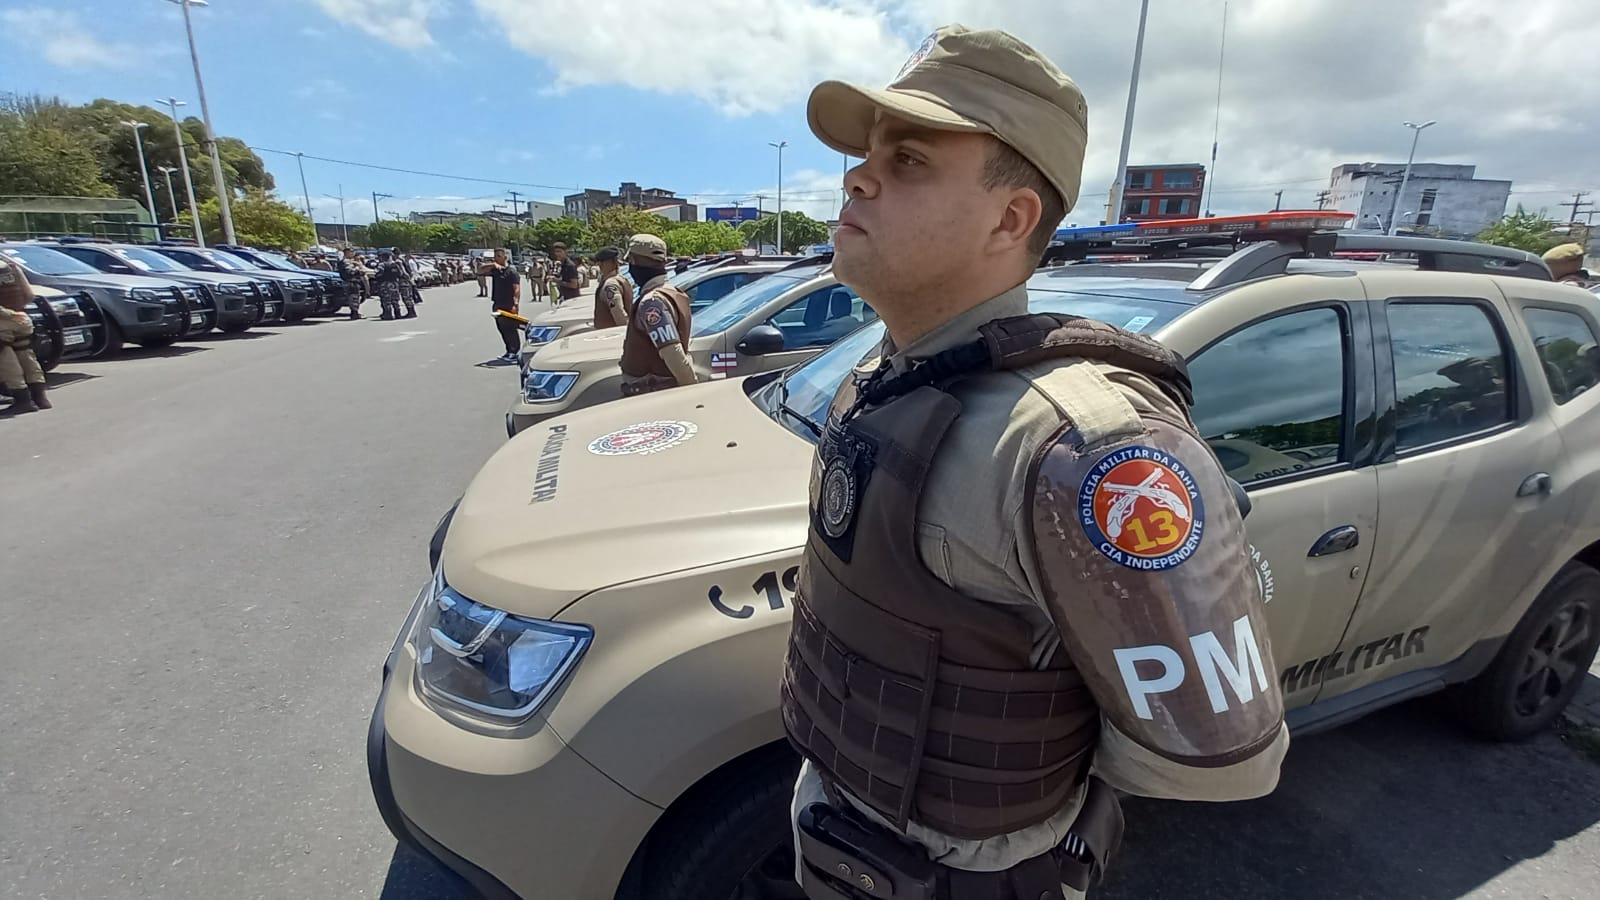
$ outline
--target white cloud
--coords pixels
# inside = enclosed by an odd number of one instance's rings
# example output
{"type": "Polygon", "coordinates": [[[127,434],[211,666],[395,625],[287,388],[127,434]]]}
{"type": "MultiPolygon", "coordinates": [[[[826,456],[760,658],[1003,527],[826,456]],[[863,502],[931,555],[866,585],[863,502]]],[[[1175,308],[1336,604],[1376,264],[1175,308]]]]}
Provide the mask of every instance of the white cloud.
{"type": "Polygon", "coordinates": [[[416,50],[432,48],[435,42],[430,30],[430,19],[441,12],[444,4],[441,0],[314,0],[333,19],[358,29],[402,49],[416,50]]]}
{"type": "Polygon", "coordinates": [[[13,39],[34,46],[50,64],[63,68],[103,68],[124,69],[136,67],[147,60],[155,53],[165,52],[165,48],[149,48],[129,43],[104,41],[92,34],[76,13],[44,7],[30,7],[0,11],[0,21],[13,39]]]}
{"type": "Polygon", "coordinates": [[[473,0],[478,10],[518,49],[549,62],[558,78],[545,90],[556,93],[588,85],[619,83],[642,90],[693,97],[733,116],[775,111],[803,98],[814,82],[823,77],[845,77],[880,83],[893,74],[910,51],[910,45],[892,28],[890,14],[859,0],[711,0],[677,5],[640,24],[641,7],[631,0],[548,0],[536,4],[520,0],[473,0]],[[641,53],[641,36],[650,48],[641,53]]]}

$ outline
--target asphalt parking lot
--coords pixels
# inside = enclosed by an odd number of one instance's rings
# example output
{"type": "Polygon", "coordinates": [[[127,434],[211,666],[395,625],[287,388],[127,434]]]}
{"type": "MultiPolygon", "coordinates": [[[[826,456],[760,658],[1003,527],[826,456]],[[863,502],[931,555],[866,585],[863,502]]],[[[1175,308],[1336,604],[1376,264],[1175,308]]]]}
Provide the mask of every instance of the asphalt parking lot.
{"type": "MultiPolygon", "coordinates": [[[[502,352],[485,302],[471,284],[426,290],[420,319],[394,322],[340,320],[276,327],[103,361],[67,362],[53,375],[55,410],[0,422],[0,580],[5,662],[0,667],[0,897],[460,897],[460,887],[395,846],[370,802],[362,747],[382,660],[426,572],[425,539],[484,459],[504,442],[503,420],[516,369],[478,365],[502,352]]],[[[1225,806],[1129,801],[1127,843],[1103,898],[1592,898],[1600,865],[1600,762],[1556,733],[1508,747],[1465,738],[1434,701],[1423,700],[1294,744],[1278,792],[1264,800],[1225,806]]]]}

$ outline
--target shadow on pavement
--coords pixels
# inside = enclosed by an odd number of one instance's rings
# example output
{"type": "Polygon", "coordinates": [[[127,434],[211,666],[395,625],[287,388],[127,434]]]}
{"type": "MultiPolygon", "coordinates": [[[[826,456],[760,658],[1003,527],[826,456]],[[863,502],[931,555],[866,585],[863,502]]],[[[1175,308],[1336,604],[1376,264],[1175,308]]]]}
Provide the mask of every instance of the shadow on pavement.
{"type": "Polygon", "coordinates": [[[380,900],[471,900],[477,895],[464,881],[439,865],[397,844],[380,895],[380,900]]]}
{"type": "Polygon", "coordinates": [[[486,368],[493,368],[519,365],[517,362],[503,359],[498,357],[475,364],[475,367],[486,368]]]}
{"type": "Polygon", "coordinates": [[[254,340],[278,335],[276,331],[254,329],[274,327],[277,323],[268,323],[268,324],[252,326],[252,330],[231,333],[216,331],[200,336],[189,338],[189,340],[196,340],[208,343],[214,342],[219,343],[254,340]]]}
{"type": "Polygon", "coordinates": [[[118,352],[109,356],[96,357],[92,362],[101,363],[143,359],[175,358],[197,353],[208,352],[210,348],[186,343],[160,347],[141,347],[137,345],[126,345],[118,352]]]}
{"type": "Polygon", "coordinates": [[[1441,900],[1461,897],[1525,860],[1536,858],[1600,821],[1600,784],[1594,764],[1549,732],[1521,744],[1490,744],[1466,736],[1436,700],[1424,700],[1379,713],[1336,731],[1296,740],[1285,762],[1281,784],[1275,794],[1257,801],[1217,805],[1129,799],[1125,804],[1128,828],[1121,854],[1098,900],[1168,897],[1203,898],[1322,898],[1399,897],[1441,900]]]}
{"type": "Polygon", "coordinates": [[[52,390],[71,383],[99,378],[103,376],[81,372],[64,372],[57,370],[46,374],[46,380],[47,388],[52,390]]]}
{"type": "MultiPolygon", "coordinates": [[[[1090,895],[1095,900],[1278,900],[1282,898],[1403,898],[1455,900],[1522,862],[1539,857],[1600,821],[1600,768],[1552,732],[1520,744],[1491,744],[1468,737],[1436,700],[1423,700],[1385,711],[1335,731],[1296,740],[1286,760],[1279,789],[1266,799],[1225,804],[1124,799],[1128,829],[1107,883],[1090,895]]],[[[474,893],[451,873],[397,846],[381,895],[383,900],[466,899],[474,893]]],[[[1573,884],[1571,895],[1541,878],[1548,896],[1588,895],[1590,884],[1573,884]]]]}

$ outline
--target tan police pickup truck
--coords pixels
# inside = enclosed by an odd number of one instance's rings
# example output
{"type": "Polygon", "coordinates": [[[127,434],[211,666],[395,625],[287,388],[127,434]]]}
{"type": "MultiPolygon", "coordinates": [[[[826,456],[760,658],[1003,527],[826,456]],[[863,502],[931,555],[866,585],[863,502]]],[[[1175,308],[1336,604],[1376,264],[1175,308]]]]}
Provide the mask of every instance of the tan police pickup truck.
{"type": "MultiPolygon", "coordinates": [[[[790,266],[794,259],[738,258],[721,261],[715,264],[693,268],[669,277],[669,283],[685,291],[690,297],[691,311],[697,314],[707,306],[731,292],[766,275],[790,266]]],[[[526,374],[529,360],[540,347],[557,339],[594,331],[592,284],[588,295],[568,301],[533,316],[525,329],[525,343],[519,354],[520,369],[526,374]]]]}
{"type": "MultiPolygon", "coordinates": [[[[827,258],[798,262],[737,289],[694,314],[687,352],[700,381],[718,380],[784,368],[810,357],[877,316],[850,288],[837,284],[827,258]]],[[[505,416],[508,435],[513,436],[534,423],[574,410],[621,398],[622,374],[619,363],[626,331],[622,329],[606,329],[562,338],[537,350],[522,375],[522,387],[505,416]]]]}
{"type": "MultiPolygon", "coordinates": [[[[369,733],[368,766],[379,810],[399,840],[455,870],[488,897],[663,898],[795,897],[787,806],[797,762],[782,735],[777,687],[807,519],[806,492],[815,428],[836,388],[882,333],[875,323],[792,370],[622,400],[535,425],[489,459],[434,537],[434,567],[391,651],[369,733]]],[[[1516,251],[1421,239],[1337,237],[1340,245],[1397,247],[1416,261],[1367,263],[1328,257],[1319,236],[1277,235],[1218,260],[1168,260],[1042,269],[1027,285],[1035,309],[1084,315],[1155,336],[1188,357],[1196,391],[1195,422],[1254,504],[1247,523],[1266,607],[1292,727],[1301,735],[1431,691],[1452,690],[1466,724],[1493,738],[1514,739],[1547,727],[1577,689],[1600,641],[1600,308],[1588,291],[1552,283],[1539,260],[1516,251]]],[[[1203,677],[1199,659],[1183,677],[1203,677]]]]}

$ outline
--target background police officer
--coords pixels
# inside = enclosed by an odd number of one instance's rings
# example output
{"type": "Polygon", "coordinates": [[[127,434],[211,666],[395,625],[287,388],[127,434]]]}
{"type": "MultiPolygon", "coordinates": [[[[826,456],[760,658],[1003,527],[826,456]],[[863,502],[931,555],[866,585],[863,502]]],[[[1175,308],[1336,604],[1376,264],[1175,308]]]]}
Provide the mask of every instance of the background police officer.
{"type": "Polygon", "coordinates": [[[624,376],[622,391],[628,396],[696,382],[697,377],[686,351],[692,325],[689,297],[681,290],[666,284],[669,259],[664,239],[652,234],[636,234],[629,239],[629,273],[637,285],[638,300],[629,316],[620,365],[624,376]]]}
{"type": "Polygon", "coordinates": [[[53,408],[47,396],[45,376],[32,347],[33,327],[27,310],[34,301],[34,294],[20,266],[0,258],[0,385],[12,399],[12,403],[1,415],[12,415],[53,408]]]}
{"type": "Polygon", "coordinates": [[[1089,320],[1028,315],[1025,284],[1079,189],[1088,120],[1081,91],[1055,65],[1009,34],[950,26],[930,36],[886,91],[825,81],[810,96],[807,120],[824,145],[866,160],[847,172],[833,272],[882,315],[885,343],[839,388],[820,437],[811,488],[812,514],[782,682],[784,727],[805,759],[794,797],[799,879],[811,897],[872,897],[863,870],[894,869],[903,885],[925,880],[946,899],[1078,896],[1103,869],[1121,834],[1114,791],[1190,800],[1235,800],[1272,791],[1287,739],[1261,598],[1228,480],[1188,418],[1189,387],[1182,360],[1153,341],[1089,320]]]}
{"type": "MultiPolygon", "coordinates": [[[[498,247],[494,252],[493,261],[486,270],[490,281],[492,305],[493,310],[517,314],[520,307],[521,290],[519,277],[514,267],[509,264],[507,249],[498,247]]],[[[522,324],[510,318],[495,315],[495,324],[503,340],[505,352],[499,359],[504,362],[516,363],[520,349],[522,324]]]]}
{"type": "Polygon", "coordinates": [[[350,311],[349,316],[352,320],[361,318],[360,306],[370,292],[370,272],[361,262],[354,249],[346,246],[343,251],[339,269],[341,277],[345,283],[350,311]]]}
{"type": "Polygon", "coordinates": [[[1547,265],[1555,281],[1571,283],[1581,287],[1589,286],[1591,276],[1583,267],[1585,252],[1583,245],[1575,242],[1570,242],[1550,248],[1541,257],[1547,265]]]}
{"type": "Polygon", "coordinates": [[[632,285],[620,272],[620,251],[612,246],[600,250],[594,255],[597,285],[595,293],[594,326],[599,329],[623,326],[627,324],[633,301],[632,285]]]}

